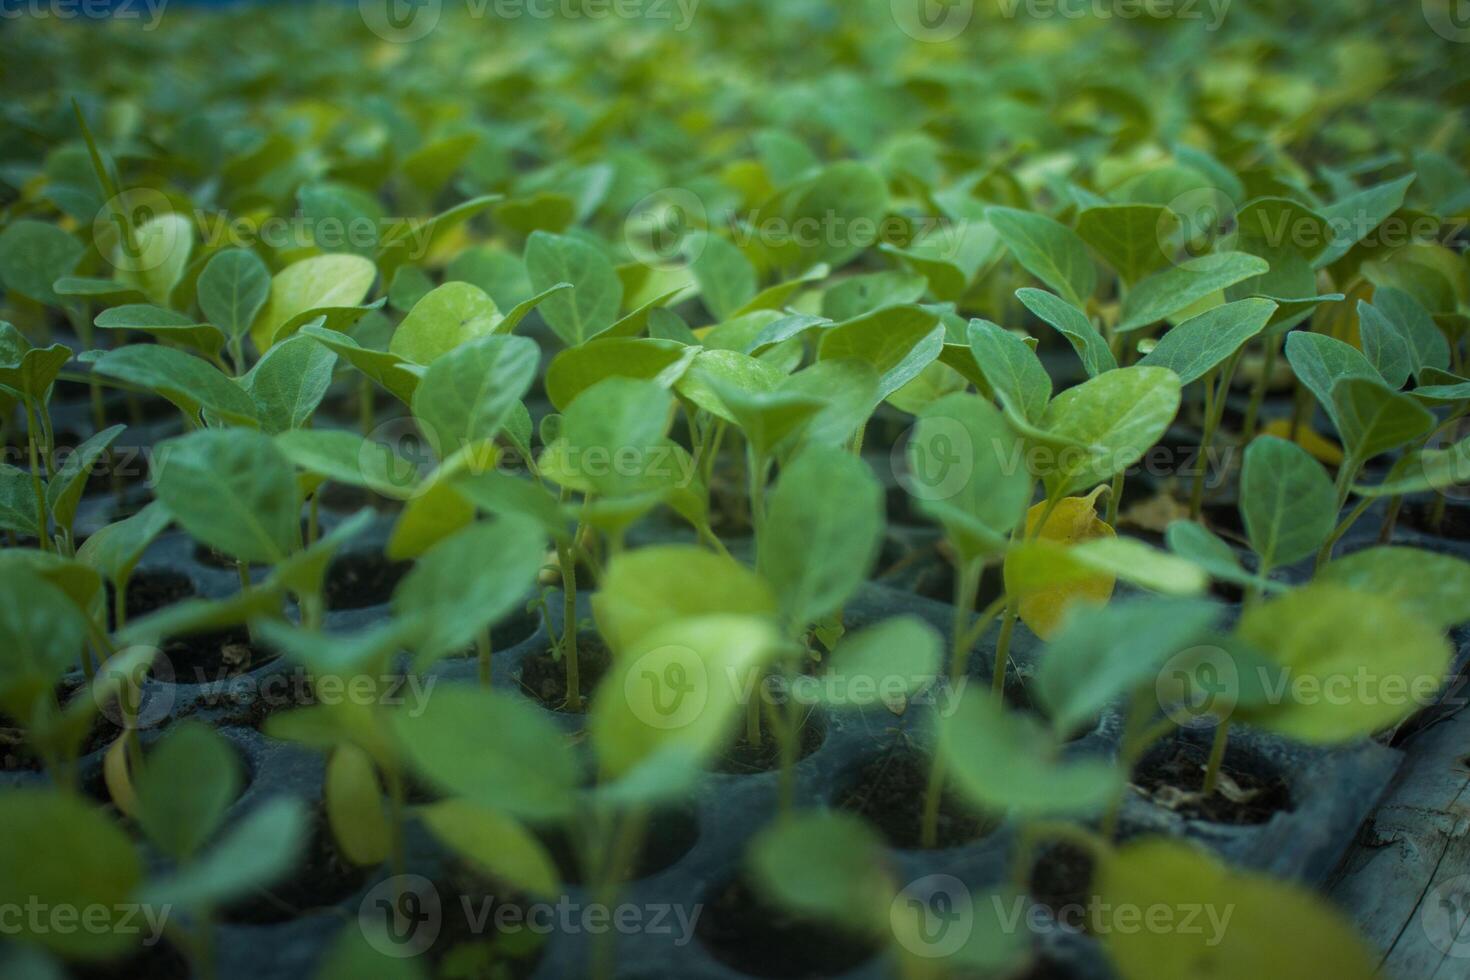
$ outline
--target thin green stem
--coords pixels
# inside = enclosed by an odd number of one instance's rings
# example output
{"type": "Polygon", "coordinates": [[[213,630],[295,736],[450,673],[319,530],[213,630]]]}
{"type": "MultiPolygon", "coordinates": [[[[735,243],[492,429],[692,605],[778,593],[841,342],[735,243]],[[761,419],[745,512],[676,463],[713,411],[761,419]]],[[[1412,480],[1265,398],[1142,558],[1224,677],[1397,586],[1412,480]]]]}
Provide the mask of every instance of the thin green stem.
{"type": "Polygon", "coordinates": [[[1265,349],[1259,373],[1253,384],[1241,431],[1241,443],[1246,444],[1253,440],[1256,434],[1261,409],[1268,391],[1271,378],[1275,371],[1281,341],[1279,337],[1272,336],[1265,338],[1265,349]]]}
{"type": "Polygon", "coordinates": [[[39,414],[30,396],[24,399],[27,418],[27,442],[33,491],[35,500],[37,535],[40,551],[51,551],[45,489],[42,476],[39,447],[37,436],[38,426],[37,416],[39,414]]]}
{"type": "Polygon", "coordinates": [[[1190,518],[1197,522],[1201,520],[1206,477],[1209,469],[1210,449],[1222,418],[1232,377],[1240,355],[1238,351],[1218,373],[1218,390],[1214,376],[1204,379],[1205,403],[1205,418],[1201,441],[1199,458],[1196,465],[1190,501],[1190,518]]]}
{"type": "Polygon", "coordinates": [[[1126,471],[1121,470],[1113,476],[1106,513],[1105,522],[1111,526],[1116,526],[1118,515],[1126,484],[1126,471]]]}
{"type": "MultiPolygon", "coordinates": [[[[580,673],[576,603],[576,556],[574,547],[558,544],[558,553],[563,589],[563,652],[567,697],[566,706],[569,711],[578,712],[582,710],[583,700],[580,688],[580,673]]],[[[582,530],[579,524],[572,537],[572,543],[576,542],[582,530]]]]}

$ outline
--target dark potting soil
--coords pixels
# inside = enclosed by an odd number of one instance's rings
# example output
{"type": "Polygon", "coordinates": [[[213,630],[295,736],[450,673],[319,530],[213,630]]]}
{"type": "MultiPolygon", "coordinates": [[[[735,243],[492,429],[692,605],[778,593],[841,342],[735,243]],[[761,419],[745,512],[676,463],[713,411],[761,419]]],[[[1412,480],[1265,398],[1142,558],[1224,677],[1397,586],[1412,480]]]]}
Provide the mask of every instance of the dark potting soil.
{"type": "Polygon", "coordinates": [[[442,916],[440,931],[426,955],[435,963],[435,976],[520,980],[531,975],[541,960],[547,939],[547,923],[528,913],[529,905],[526,896],[459,865],[454,865],[435,884],[442,916]]]}
{"type": "MultiPolygon", "coordinates": [[[[910,750],[899,750],[884,754],[859,768],[847,787],[838,793],[834,805],[859,815],[880,830],[890,845],[903,849],[921,848],[923,816],[927,798],[930,763],[929,756],[910,750]]],[[[957,846],[986,836],[996,828],[998,821],[981,816],[946,789],[942,794],[938,816],[936,846],[942,848],[957,846]]]]}
{"type": "MultiPolygon", "coordinates": [[[[125,594],[126,613],[129,622],[195,595],[196,591],[191,580],[181,573],[162,569],[145,569],[135,573],[128,583],[125,594]]],[[[105,585],[107,596],[107,611],[109,631],[116,629],[115,612],[115,588],[110,582],[105,585]]]]}
{"type": "Polygon", "coordinates": [[[326,608],[333,611],[364,608],[388,602],[396,586],[412,567],[412,563],[407,561],[393,561],[380,554],[344,554],[335,559],[328,568],[323,587],[326,608]]]}
{"type": "Polygon", "coordinates": [[[796,916],[766,900],[759,890],[741,876],[717,885],[703,898],[704,910],[696,927],[696,934],[714,958],[749,975],[770,978],[819,978],[841,975],[869,959],[878,949],[873,939],[796,916]]]}
{"type": "Polygon", "coordinates": [[[363,488],[329,481],[317,494],[320,507],[346,514],[355,513],[365,508],[371,508],[378,511],[388,511],[398,508],[397,502],[363,488]]]}
{"type": "Polygon", "coordinates": [[[1240,826],[1266,823],[1274,814],[1292,809],[1291,790],[1283,777],[1251,759],[1244,759],[1228,749],[1221,770],[1241,792],[1239,801],[1233,800],[1218,790],[1208,797],[1197,796],[1203,786],[1208,754],[1204,747],[1176,739],[1146,756],[1133,774],[1132,782],[1163,805],[1188,818],[1229,825],[1240,826]]]}
{"type": "MultiPolygon", "coordinates": [[[[690,805],[666,807],[655,811],[648,819],[639,848],[624,865],[614,870],[618,880],[624,882],[634,881],[651,876],[673,865],[692,849],[699,837],[699,826],[696,809],[690,805]]],[[[543,831],[539,836],[556,864],[562,880],[569,884],[585,884],[588,877],[573,840],[563,827],[557,826],[543,831]]]]}
{"type": "Polygon", "coordinates": [[[182,684],[205,684],[242,674],[276,658],[275,653],[253,643],[247,629],[242,626],[219,631],[202,633],[171,638],[163,643],[162,652],[171,668],[174,682],[182,684]]]}
{"type": "MultiPolygon", "coordinates": [[[[0,771],[25,772],[37,772],[43,768],[43,761],[29,746],[24,729],[11,717],[0,713],[0,771]]],[[[78,758],[106,748],[121,734],[122,729],[109,718],[107,713],[99,711],[93,718],[91,725],[78,751],[78,758]]],[[[57,688],[57,701],[65,707],[76,696],[88,696],[86,687],[79,677],[65,679],[57,688]]]]}
{"type": "MultiPolygon", "coordinates": [[[[521,689],[547,707],[559,711],[567,711],[567,688],[564,663],[550,648],[526,657],[521,664],[518,679],[521,689]]],[[[579,692],[582,697],[583,711],[589,703],[591,695],[611,665],[611,653],[597,634],[587,633],[578,635],[579,692]]]]}
{"type": "Polygon", "coordinates": [[[291,877],[229,905],[218,914],[220,921],[241,924],[270,924],[288,921],[316,910],[331,907],[347,899],[366,883],[368,870],[352,864],[343,856],[335,841],[324,812],[319,803],[312,819],[310,836],[291,877]]]}
{"type": "MultiPolygon", "coordinates": [[[[752,745],[744,736],[744,717],[742,713],[741,720],[741,735],[715,763],[714,770],[721,773],[743,775],[772,771],[781,768],[781,751],[780,744],[769,724],[763,724],[760,744],[752,745]]],[[[818,715],[808,714],[803,720],[799,733],[798,761],[812,754],[823,744],[826,735],[825,724],[818,715]]]]}
{"type": "Polygon", "coordinates": [[[1028,891],[1033,900],[1049,909],[1062,925],[1087,931],[1090,924],[1088,911],[1091,907],[1095,861],[1088,851],[1070,844],[1057,844],[1042,849],[1028,877],[1028,891]]]}
{"type": "Polygon", "coordinates": [[[1432,502],[1420,502],[1408,503],[1403,506],[1399,521],[1424,533],[1460,540],[1470,540],[1470,507],[1450,501],[1445,508],[1442,520],[1437,525],[1434,519],[1434,506],[1432,502]]]}

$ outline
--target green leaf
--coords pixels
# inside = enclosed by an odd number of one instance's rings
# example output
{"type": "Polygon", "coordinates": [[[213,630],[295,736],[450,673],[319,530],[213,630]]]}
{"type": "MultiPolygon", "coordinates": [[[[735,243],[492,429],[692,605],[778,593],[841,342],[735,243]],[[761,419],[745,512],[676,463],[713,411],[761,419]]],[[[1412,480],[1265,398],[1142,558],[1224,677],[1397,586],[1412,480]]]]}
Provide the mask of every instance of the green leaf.
{"type": "Polygon", "coordinates": [[[273,276],[268,300],[253,322],[249,333],[257,349],[264,353],[285,333],[290,324],[303,322],[316,313],[331,308],[355,307],[366,299],[377,276],[377,270],[371,261],[361,256],[346,254],[326,254],[303,259],[288,266],[273,276]]]}
{"type": "Polygon", "coordinates": [[[1109,581],[1121,579],[1146,590],[1167,595],[1197,595],[1205,591],[1209,581],[1203,571],[1190,562],[1157,549],[1142,541],[1106,534],[1067,545],[1047,538],[1014,543],[1007,553],[1005,571],[1008,584],[1018,596],[1036,595],[1070,583],[1097,581],[1100,573],[1109,581]]]}
{"type": "Polygon", "coordinates": [[[1344,445],[1351,457],[1364,461],[1403,445],[1432,430],[1436,418],[1409,395],[1394,391],[1378,380],[1348,377],[1334,383],[1331,392],[1331,404],[1344,445]]]}
{"type": "Polygon", "coordinates": [[[200,274],[197,285],[197,300],[205,318],[232,339],[244,338],[271,294],[271,276],[263,261],[254,253],[246,249],[234,248],[215,253],[200,274]]]}
{"type": "Polygon", "coordinates": [[[838,282],[823,293],[821,315],[835,322],[849,320],[886,307],[899,306],[915,303],[923,297],[927,287],[925,276],[895,271],[885,271],[850,277],[838,282]]]}
{"type": "Polygon", "coordinates": [[[415,464],[399,455],[394,447],[384,442],[366,440],[353,432],[329,429],[297,429],[281,433],[275,440],[277,446],[296,467],[315,476],[345,485],[365,488],[390,499],[407,499],[418,485],[420,472],[415,464]]]}
{"type": "Polygon", "coordinates": [[[432,290],[417,303],[394,332],[389,347],[389,353],[416,364],[427,365],[470,340],[493,333],[498,323],[499,310],[493,300],[475,286],[461,282],[448,282],[432,290]]]}
{"type": "Polygon", "coordinates": [[[201,856],[167,876],[150,881],[140,894],[142,900],[199,911],[207,911],[286,878],[296,865],[299,855],[304,851],[309,827],[306,806],[294,797],[277,795],[262,802],[230,828],[219,842],[201,856]]]}
{"type": "Polygon", "coordinates": [[[144,304],[134,304],[110,308],[99,314],[94,321],[96,326],[103,329],[130,330],[149,334],[162,342],[172,342],[212,359],[216,357],[224,345],[226,337],[219,329],[208,323],[200,324],[181,314],[160,307],[144,304]]]}
{"type": "Polygon", "coordinates": [[[10,223],[0,235],[0,282],[7,291],[19,294],[46,305],[61,306],[64,302],[52,285],[73,271],[84,252],[84,247],[78,239],[57,225],[47,222],[22,219],[10,223]]]}
{"type": "Polygon", "coordinates": [[[1374,291],[1372,308],[1397,329],[1408,343],[1414,377],[1420,377],[1427,369],[1446,371],[1450,368],[1451,356],[1447,339],[1429,312],[1409,293],[1390,287],[1383,287],[1374,291]]]}
{"type": "Polygon", "coordinates": [[[1096,287],[1096,269],[1084,243],[1077,233],[1045,215],[1003,207],[986,208],[985,216],[1017,260],[1025,269],[1074,305],[1083,308],[1096,287]]]}
{"type": "Polygon", "coordinates": [[[81,795],[29,788],[12,790],[0,795],[0,823],[7,829],[0,837],[0,903],[18,910],[33,902],[46,909],[102,910],[88,920],[92,928],[69,930],[52,929],[48,920],[17,916],[14,929],[18,937],[70,958],[97,962],[119,954],[138,938],[121,928],[136,916],[134,891],[144,876],[140,856],[125,832],[98,808],[85,802],[81,795]]]}
{"type": "Polygon", "coordinates": [[[1374,547],[1339,558],[1324,567],[1314,579],[1318,583],[1336,585],[1389,599],[1436,629],[1443,631],[1470,620],[1470,563],[1455,557],[1421,549],[1402,547],[1374,547]]]}
{"type": "Polygon", "coordinates": [[[1333,532],[1337,517],[1336,491],[1325,470],[1307,451],[1294,443],[1271,436],[1261,436],[1251,441],[1244,454],[1240,491],[1240,510],[1251,547],[1260,556],[1263,570],[1289,564],[1314,554],[1333,532]]]}
{"type": "Polygon", "coordinates": [[[446,684],[415,714],[405,710],[390,712],[391,725],[415,771],[432,785],[445,792],[516,817],[533,820],[566,818],[575,811],[580,775],[578,761],[561,730],[544,713],[525,700],[495,691],[446,684]]]}
{"type": "Polygon", "coordinates": [[[1166,528],[1166,541],[1171,551],[1199,567],[1217,580],[1266,589],[1266,583],[1243,568],[1235,552],[1229,544],[1197,522],[1177,519],[1166,528]]]}
{"type": "Polygon", "coordinates": [[[37,501],[32,474],[28,471],[0,462],[0,527],[31,537],[40,537],[38,520],[42,515],[38,514],[37,501]]]}
{"type": "Polygon", "coordinates": [[[908,470],[903,484],[920,510],[944,525],[948,539],[966,561],[1003,553],[1009,536],[1031,496],[1032,480],[1024,465],[1024,446],[992,404],[976,395],[957,392],[933,403],[921,413],[906,448],[908,470]]]}
{"type": "Polygon", "coordinates": [[[378,980],[427,980],[428,975],[419,958],[394,957],[384,949],[394,950],[394,941],[388,930],[396,924],[384,917],[366,921],[362,928],[341,928],[330,943],[313,975],[313,980],[358,980],[365,976],[371,976],[378,980]]]}
{"type": "Polygon", "coordinates": [[[1401,329],[1378,310],[1364,301],[1359,301],[1357,308],[1359,319],[1359,329],[1363,354],[1389,386],[1396,390],[1402,388],[1415,370],[1415,353],[1401,329]]]}
{"type": "Polygon", "coordinates": [[[746,354],[723,350],[700,350],[688,370],[676,381],[675,389],[680,396],[727,422],[738,424],[736,417],[720,398],[716,390],[716,385],[747,391],[771,391],[782,385],[786,377],[780,370],[746,354]]]}
{"type": "Polygon", "coordinates": [[[1123,332],[1137,330],[1180,313],[1230,286],[1268,271],[1269,264],[1258,257],[1241,252],[1225,252],[1196,258],[1150,276],[1139,283],[1127,296],[1116,331],[1123,332]]]}
{"type": "Polygon", "coordinates": [[[381,236],[377,256],[377,265],[385,282],[391,282],[394,274],[399,266],[420,256],[428,255],[457,228],[501,199],[501,195],[491,194],[468,199],[427,219],[405,218],[389,227],[381,236]]]}
{"type": "Polygon", "coordinates": [[[219,827],[228,808],[240,792],[244,776],[238,754],[227,740],[203,723],[188,718],[170,729],[160,742],[149,751],[141,772],[135,775],[138,822],[150,841],[162,851],[179,861],[190,859],[219,827]]]}
{"type": "Polygon", "coordinates": [[[830,662],[819,684],[824,703],[831,708],[841,709],[893,704],[922,691],[934,683],[941,669],[944,641],[936,629],[916,616],[906,615],[891,618],[855,633],[845,635],[832,652],[830,662]]]}
{"type": "MultiPolygon", "coordinates": [[[[810,444],[847,445],[861,426],[867,422],[878,400],[879,377],[875,368],[866,362],[853,359],[837,359],[817,362],[780,382],[780,394],[795,397],[816,397],[826,402],[811,420],[800,426],[780,443],[777,450],[780,455],[810,444]]],[[[922,374],[899,391],[905,391],[925,376],[922,374]]],[[[925,370],[945,367],[934,361],[925,370]]],[[[896,405],[900,392],[895,392],[890,401],[896,405]]]]}
{"type": "Polygon", "coordinates": [[[960,300],[983,268],[999,257],[1003,249],[1001,238],[988,221],[968,219],[952,223],[946,222],[926,230],[904,250],[885,244],[882,249],[895,255],[927,281],[928,290],[939,301],[956,302],[960,300]]]}
{"type": "Polygon", "coordinates": [[[298,335],[277,343],[240,379],[240,383],[255,402],[262,430],[269,435],[306,427],[328,391],[337,359],[336,353],[310,336],[298,335]]]}
{"type": "Polygon", "coordinates": [[[58,527],[70,530],[72,526],[77,508],[91,473],[97,462],[127,426],[115,425],[93,435],[67,455],[61,467],[51,478],[46,487],[47,508],[58,527]]]}
{"type": "Polygon", "coordinates": [[[64,345],[56,344],[43,348],[34,347],[11,323],[0,321],[0,387],[9,388],[19,396],[33,400],[38,404],[44,402],[52,385],[73,353],[64,345]]]}
{"type": "Polygon", "coordinates": [[[695,257],[690,262],[690,269],[697,283],[705,306],[717,322],[729,318],[756,294],[758,283],[755,267],[740,249],[726,239],[698,230],[687,237],[684,243],[685,251],[695,257]]]}
{"type": "Polygon", "coordinates": [[[395,354],[362,347],[350,337],[324,327],[307,325],[301,329],[300,335],[313,338],[340,356],[360,372],[393,395],[406,405],[411,403],[419,381],[419,377],[406,368],[412,364],[395,354]]]}
{"type": "Polygon", "coordinates": [[[544,844],[520,823],[491,808],[460,800],[445,800],[418,809],[418,816],[438,840],[477,870],[503,885],[539,898],[550,898],[560,894],[561,887],[556,866],[544,844]]]}
{"type": "Polygon", "coordinates": [[[198,420],[202,411],[228,422],[244,426],[255,426],[259,424],[255,402],[241,386],[206,361],[181,351],[156,345],[131,345],[108,351],[92,365],[97,374],[153,391],[177,407],[189,418],[198,420]]]}
{"type": "Polygon", "coordinates": [[[886,398],[916,376],[923,368],[937,357],[943,344],[943,332],[934,313],[916,306],[901,306],[881,309],[829,327],[822,332],[817,350],[817,360],[856,359],[871,364],[879,374],[878,398],[886,398]]]}
{"type": "Polygon", "coordinates": [[[578,346],[565,349],[553,358],[546,372],[545,385],[547,396],[558,411],[564,411],[580,393],[608,377],[625,377],[657,382],[661,387],[670,387],[677,382],[694,358],[694,350],[675,341],[625,337],[609,338],[599,337],[578,346]]]}
{"type": "Polygon", "coordinates": [[[779,647],[779,635],[767,617],[721,614],[676,619],[651,631],[623,651],[593,695],[588,726],[602,777],[618,781],[604,791],[625,802],[650,802],[682,796],[702,774],[710,758],[733,737],[733,721],[743,709],[738,681],[756,678],[779,647]]]}
{"type": "Polygon", "coordinates": [[[1155,678],[1168,660],[1203,637],[1220,616],[1221,608],[1213,602],[1193,599],[1151,598],[1118,602],[1104,607],[1082,607],[1068,617],[1061,629],[1050,638],[1035,679],[1037,691],[1058,734],[1068,736],[1098,716],[1109,703],[1148,687],[1148,693],[1135,696],[1152,697],[1155,678]]]}
{"type": "Polygon", "coordinates": [[[413,412],[423,434],[443,459],[465,447],[493,439],[534,381],[540,354],[534,342],[526,338],[493,335],[480,337],[440,356],[430,365],[413,397],[413,412]]]}
{"type": "Polygon", "coordinates": [[[1016,296],[1030,311],[1062,334],[1077,353],[1090,378],[1119,366],[1107,343],[1088,319],[1080,310],[1055,295],[1042,290],[1026,288],[1017,291],[1016,296]]]}
{"type": "Polygon", "coordinates": [[[108,254],[109,262],[117,271],[121,281],[138,289],[153,303],[168,307],[174,287],[181,281],[188,266],[194,243],[194,227],[189,218],[182,214],[167,212],[135,226],[131,243],[120,239],[108,254]]]}
{"type": "Polygon", "coordinates": [[[644,489],[646,471],[659,461],[674,399],[667,391],[653,382],[611,377],[582,392],[564,414],[562,432],[573,473],[588,483],[597,494],[607,497],[635,494],[644,489]]]}
{"type": "Polygon", "coordinates": [[[1390,598],[1373,595],[1336,584],[1313,583],[1245,611],[1236,632],[1242,639],[1270,655],[1281,671],[1274,683],[1285,686],[1271,703],[1251,711],[1244,721],[1313,744],[1340,743],[1367,736],[1396,724],[1427,705],[1439,689],[1449,665],[1451,650],[1437,626],[1390,598]],[[1333,696],[1332,691],[1347,689],[1347,696],[1333,696]]]}
{"type": "Polygon", "coordinates": [[[534,288],[540,291],[559,283],[570,282],[574,287],[547,298],[542,307],[542,316],[566,346],[576,346],[612,325],[621,306],[623,286],[610,260],[596,247],[577,237],[554,235],[538,230],[527,239],[525,262],[534,288]]]}
{"type": "Polygon", "coordinates": [[[813,919],[862,934],[879,935],[888,927],[889,908],[896,892],[882,838],[869,824],[853,813],[813,810],[799,813],[764,830],[751,842],[749,859],[755,885],[779,905],[804,919],[813,919]]]}
{"type": "Polygon", "coordinates": [[[1021,337],[985,320],[975,319],[970,321],[967,334],[970,347],[980,371],[1007,413],[1025,423],[1033,425],[1041,422],[1052,393],[1052,381],[1032,348],[1021,337]]]}
{"type": "Polygon", "coordinates": [[[650,633],[680,619],[719,614],[766,616],[775,614],[777,603],[765,580],[735,560],[693,545],[652,545],[619,554],[611,561],[591,603],[599,632],[612,650],[619,653],[641,642],[650,633]],[[687,589],[688,582],[700,582],[699,589],[687,589]]]}
{"type": "Polygon", "coordinates": [[[1328,222],[1334,233],[1333,242],[1313,261],[1313,268],[1320,269],[1328,267],[1343,257],[1360,241],[1366,237],[1402,206],[1408,189],[1416,178],[1412,174],[1359,191],[1321,209],[1321,214],[1328,222]]]}
{"type": "Polygon", "coordinates": [[[1162,368],[1135,366],[1108,372],[1058,394],[1048,406],[1041,424],[1046,431],[1096,448],[1089,454],[1062,450],[1043,466],[1042,478],[1050,497],[1066,496],[1105,482],[1138,460],[1161,437],[1176,416],[1181,398],[1179,377],[1170,370],[1162,368]]]}
{"type": "Polygon", "coordinates": [[[777,444],[789,438],[794,438],[826,407],[826,400],[819,395],[797,388],[780,387],[771,391],[744,389],[711,378],[711,386],[736,422],[758,460],[768,459],[777,444]]]}
{"type": "Polygon", "coordinates": [[[99,572],[116,586],[129,580],[133,570],[147,548],[172,521],[172,517],[160,503],[154,501],[132,516],[104,527],[86,539],[78,550],[78,559],[99,572]]]}
{"type": "Polygon", "coordinates": [[[392,602],[393,610],[415,634],[416,665],[421,670],[436,659],[469,648],[480,634],[521,604],[534,587],[546,553],[547,539],[535,522],[507,515],[491,522],[474,524],[444,539],[425,552],[395,590],[392,602]]]}
{"type": "Polygon", "coordinates": [[[297,487],[293,468],[270,438],[253,430],[203,430],[162,443],[153,462],[152,481],[157,498],[195,539],[243,562],[277,563],[294,549],[300,534],[297,487]]]}
{"type": "Polygon", "coordinates": [[[1199,928],[1125,928],[1122,917],[1100,937],[1108,958],[1123,980],[1147,980],[1171,976],[1207,976],[1221,980],[1256,980],[1264,976],[1315,976],[1351,980],[1369,980],[1376,975],[1377,956],[1369,951],[1352,925],[1326,903],[1298,885],[1274,880],[1255,872],[1235,871],[1194,844],[1158,838],[1134,840],[1102,855],[1097,874],[1097,900],[1114,909],[1204,909],[1199,928]]]}
{"type": "Polygon", "coordinates": [[[51,698],[53,687],[67,669],[77,664],[88,628],[82,612],[66,593],[40,576],[35,570],[20,565],[0,564],[0,704],[6,712],[24,723],[34,710],[37,698],[51,698]]]}
{"type": "Polygon", "coordinates": [[[1165,333],[1151,352],[1140,361],[1141,365],[1169,368],[1179,375],[1182,383],[1187,385],[1205,376],[1221,365],[1264,329],[1277,308],[1275,302],[1259,298],[1251,298],[1218,306],[1187,320],[1165,333]]]}
{"type": "Polygon", "coordinates": [[[1089,245],[1127,282],[1133,283],[1168,262],[1169,258],[1164,249],[1166,243],[1172,240],[1179,230],[1179,220],[1168,208],[1152,204],[1119,204],[1088,208],[1078,215],[1077,234],[1089,245]]]}
{"type": "Polygon", "coordinates": [[[1288,335],[1285,346],[1286,356],[1296,376],[1312,393],[1340,428],[1332,398],[1332,388],[1338,380],[1351,377],[1380,381],[1379,373],[1360,351],[1348,344],[1323,334],[1304,331],[1295,331],[1288,335]]]}
{"type": "Polygon", "coordinates": [[[324,252],[345,251],[371,258],[378,248],[379,231],[384,217],[383,208],[376,196],[350,184],[330,182],[316,182],[300,186],[296,194],[302,216],[310,222],[313,243],[324,252]]]}
{"type": "Polygon", "coordinates": [[[805,287],[825,279],[830,273],[830,267],[824,263],[818,263],[804,273],[793,278],[775,284],[762,290],[743,304],[732,313],[733,318],[764,310],[775,310],[783,308],[793,296],[805,287]]]}
{"type": "Polygon", "coordinates": [[[864,581],[878,551],[884,524],[882,489],[866,464],[851,454],[831,447],[810,447],[795,458],[783,470],[769,498],[760,544],[761,571],[779,598],[785,622],[797,627],[817,622],[840,607],[864,581]]]}
{"type": "Polygon", "coordinates": [[[1400,496],[1432,490],[1441,492],[1461,484],[1470,483],[1470,439],[1464,439],[1447,449],[1428,449],[1407,452],[1398,459],[1383,482],[1374,486],[1353,485],[1352,492],[1362,497],[1400,496]]]}
{"type": "Polygon", "coordinates": [[[1007,710],[986,693],[965,696],[951,715],[940,720],[940,744],[954,787],[975,805],[992,812],[1009,811],[1021,819],[1051,816],[1084,816],[1101,811],[1123,791],[1123,774],[1109,762],[1098,759],[1062,760],[1059,743],[1030,716],[1007,710]]]}

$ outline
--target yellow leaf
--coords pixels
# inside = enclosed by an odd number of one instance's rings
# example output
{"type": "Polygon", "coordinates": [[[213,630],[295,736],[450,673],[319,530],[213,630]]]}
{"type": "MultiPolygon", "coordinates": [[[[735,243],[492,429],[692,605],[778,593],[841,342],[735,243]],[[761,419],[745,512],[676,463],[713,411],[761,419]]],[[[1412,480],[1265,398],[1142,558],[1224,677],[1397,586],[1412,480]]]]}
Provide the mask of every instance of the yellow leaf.
{"type": "Polygon", "coordinates": [[[137,802],[130,775],[127,747],[127,733],[125,732],[114,741],[105,753],[103,768],[104,781],[113,802],[124,815],[133,816],[137,809],[137,802]]]}
{"type": "MultiPolygon", "coordinates": [[[[1343,452],[1338,444],[1320,435],[1305,424],[1298,428],[1295,442],[1319,461],[1330,466],[1339,466],[1344,460],[1343,452]]],[[[1265,425],[1261,434],[1275,436],[1291,442],[1291,422],[1288,418],[1274,419],[1265,425]]]]}
{"type": "Polygon", "coordinates": [[[1201,849],[1174,840],[1148,839],[1123,846],[1100,861],[1096,930],[1112,963],[1123,980],[1151,980],[1164,977],[1209,977],[1215,980],[1257,980],[1264,977],[1330,977],[1336,980],[1368,980],[1376,975],[1371,955],[1350,924],[1325,902],[1299,886],[1254,873],[1234,871],[1201,849]]]}
{"type": "Polygon", "coordinates": [[[327,768],[324,793],[328,820],[336,840],[345,856],[354,863],[363,866],[376,865],[387,859],[391,848],[392,832],[384,809],[375,766],[367,753],[351,743],[342,743],[332,753],[327,768]]]}
{"type": "MultiPolygon", "coordinates": [[[[1018,612],[1022,621],[1041,638],[1048,638],[1061,624],[1068,610],[1078,602],[1104,604],[1112,596],[1116,576],[1104,573],[1082,577],[1069,576],[1066,581],[1047,587],[1029,587],[1018,598],[1018,612]]],[[[1099,487],[1086,497],[1062,497],[1037,533],[1046,507],[1044,502],[1031,507],[1026,516],[1026,536],[1066,546],[1074,545],[1085,541],[1115,536],[1115,530],[1097,515],[1096,499],[1109,488],[1099,487]]],[[[1016,595],[1011,583],[1016,577],[1012,560],[1008,557],[1006,563],[1007,587],[1016,595]]]]}

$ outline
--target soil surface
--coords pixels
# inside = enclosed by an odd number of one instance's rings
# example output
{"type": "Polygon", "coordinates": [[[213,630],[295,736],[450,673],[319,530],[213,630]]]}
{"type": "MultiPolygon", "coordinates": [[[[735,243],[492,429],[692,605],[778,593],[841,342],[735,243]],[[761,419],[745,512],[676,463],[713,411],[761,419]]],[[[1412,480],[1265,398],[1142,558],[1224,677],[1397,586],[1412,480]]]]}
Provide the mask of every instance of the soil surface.
{"type": "Polygon", "coordinates": [[[1222,770],[1221,789],[1208,797],[1201,796],[1208,755],[1206,748],[1176,739],[1146,757],[1134,773],[1132,782],[1159,803],[1188,818],[1229,825],[1243,826],[1265,823],[1276,813],[1291,810],[1290,788],[1280,775],[1227,751],[1222,770]]]}
{"type": "Polygon", "coordinates": [[[344,554],[336,558],[328,568],[323,587],[326,608],[333,611],[364,608],[388,602],[396,586],[412,567],[412,563],[407,561],[392,561],[379,554],[344,554]]]}
{"type": "MultiPolygon", "coordinates": [[[[148,614],[194,596],[196,592],[191,580],[181,573],[164,569],[144,569],[136,572],[129,581],[125,593],[126,612],[129,623],[148,614]]],[[[116,629],[114,610],[115,589],[110,582],[105,585],[109,630],[116,629]]]]}
{"type": "MultiPolygon", "coordinates": [[[[752,745],[744,736],[742,713],[741,737],[715,762],[714,771],[730,774],[754,774],[779,769],[781,764],[781,753],[780,744],[768,723],[762,726],[760,744],[752,745]]],[[[799,731],[798,761],[810,755],[820,747],[825,739],[825,724],[816,715],[807,715],[799,731]]]]}
{"type": "MultiPolygon", "coordinates": [[[[923,815],[928,791],[930,759],[918,751],[901,751],[886,754],[863,765],[847,787],[838,794],[834,805],[857,814],[881,831],[890,845],[903,849],[921,848],[923,815]]],[[[984,837],[995,829],[997,821],[980,816],[947,789],[942,794],[938,816],[936,846],[942,848],[957,846],[984,837]]]]}
{"type": "Polygon", "coordinates": [[[742,877],[718,886],[704,897],[704,910],[695,932],[714,958],[747,974],[767,978],[792,978],[798,980],[835,976],[848,972],[874,955],[878,948],[874,940],[796,916],[767,902],[757,889],[742,877]]]}
{"type": "MultiPolygon", "coordinates": [[[[550,648],[524,658],[521,664],[518,681],[522,689],[545,706],[558,711],[568,711],[565,666],[550,648]]],[[[593,633],[578,635],[579,692],[582,696],[583,711],[589,705],[592,693],[611,665],[611,655],[605,644],[593,633]]]]}
{"type": "Polygon", "coordinates": [[[248,631],[243,625],[220,631],[209,632],[171,638],[163,643],[162,651],[172,669],[174,682],[182,684],[203,684],[222,680],[245,673],[275,659],[276,653],[252,642],[248,631]]]}

